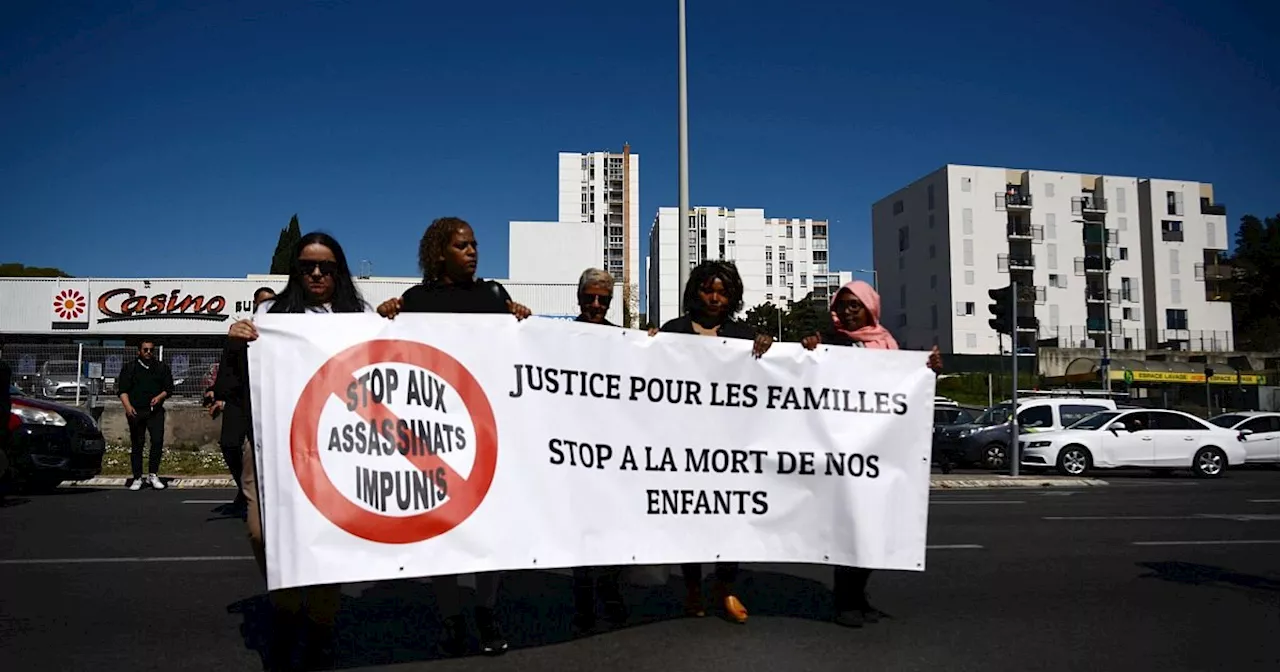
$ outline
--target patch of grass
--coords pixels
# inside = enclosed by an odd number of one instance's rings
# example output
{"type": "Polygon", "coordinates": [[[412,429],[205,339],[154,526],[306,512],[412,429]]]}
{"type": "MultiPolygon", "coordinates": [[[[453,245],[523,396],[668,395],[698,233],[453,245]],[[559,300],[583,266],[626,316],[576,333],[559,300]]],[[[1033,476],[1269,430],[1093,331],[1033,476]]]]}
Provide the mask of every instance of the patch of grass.
{"type": "MultiPolygon", "coordinates": [[[[163,457],[160,470],[161,475],[188,476],[229,476],[226,465],[220,453],[208,451],[166,448],[163,457]]],[[[130,447],[109,444],[104,455],[101,476],[131,476],[130,447]]],[[[144,453],[144,460],[149,451],[149,445],[144,453]]]]}

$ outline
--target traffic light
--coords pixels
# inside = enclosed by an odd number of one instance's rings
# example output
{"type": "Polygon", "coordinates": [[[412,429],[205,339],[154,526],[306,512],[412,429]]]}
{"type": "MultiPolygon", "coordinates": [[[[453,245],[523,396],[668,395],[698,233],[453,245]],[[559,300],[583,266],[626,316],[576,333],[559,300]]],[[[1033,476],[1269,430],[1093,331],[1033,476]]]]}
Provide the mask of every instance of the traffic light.
{"type": "Polygon", "coordinates": [[[999,334],[1013,334],[1013,326],[1011,322],[1013,299],[1012,286],[1008,285],[1004,287],[990,290],[988,295],[995,301],[988,307],[994,318],[989,321],[989,326],[999,334]]]}

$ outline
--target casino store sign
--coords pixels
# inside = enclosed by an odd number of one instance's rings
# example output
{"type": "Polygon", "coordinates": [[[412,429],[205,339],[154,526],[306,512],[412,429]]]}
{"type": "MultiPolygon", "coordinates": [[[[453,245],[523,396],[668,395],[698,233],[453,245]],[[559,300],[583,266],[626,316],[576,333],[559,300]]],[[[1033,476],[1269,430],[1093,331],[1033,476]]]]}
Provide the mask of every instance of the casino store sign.
{"type": "Polygon", "coordinates": [[[60,282],[54,290],[50,314],[50,328],[56,331],[74,330],[113,333],[151,333],[224,334],[230,322],[251,313],[254,284],[236,280],[107,282],[74,279],[60,282]]]}
{"type": "Polygon", "coordinates": [[[209,296],[184,294],[181,289],[173,289],[169,293],[143,294],[132,288],[123,287],[106,291],[98,297],[97,306],[100,316],[97,320],[99,324],[137,320],[172,319],[222,322],[227,320],[229,316],[226,312],[227,299],[220,295],[209,296]]]}

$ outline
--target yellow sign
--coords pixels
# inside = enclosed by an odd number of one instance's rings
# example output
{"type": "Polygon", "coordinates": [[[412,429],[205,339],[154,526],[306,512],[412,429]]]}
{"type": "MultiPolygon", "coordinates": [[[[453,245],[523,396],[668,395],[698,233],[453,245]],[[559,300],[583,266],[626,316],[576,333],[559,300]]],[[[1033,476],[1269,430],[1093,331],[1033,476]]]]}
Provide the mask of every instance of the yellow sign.
{"type": "MultiPolygon", "coordinates": [[[[1121,380],[1127,382],[1205,384],[1205,378],[1204,373],[1175,372],[1129,371],[1120,371],[1112,370],[1109,377],[1113,380],[1121,380]]],[[[1234,374],[1216,374],[1210,379],[1211,384],[1236,385],[1259,385],[1264,384],[1264,377],[1252,374],[1243,374],[1238,377],[1234,374]]]]}

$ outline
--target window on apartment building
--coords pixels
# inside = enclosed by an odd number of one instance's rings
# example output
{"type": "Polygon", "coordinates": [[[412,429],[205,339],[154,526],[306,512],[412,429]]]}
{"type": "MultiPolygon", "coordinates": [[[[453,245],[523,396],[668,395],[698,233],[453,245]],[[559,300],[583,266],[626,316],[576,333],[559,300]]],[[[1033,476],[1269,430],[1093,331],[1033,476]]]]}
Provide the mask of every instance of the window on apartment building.
{"type": "Polygon", "coordinates": [[[964,277],[965,285],[970,286],[975,285],[976,280],[974,271],[965,271],[964,277]]]}
{"type": "Polygon", "coordinates": [[[1184,238],[1183,229],[1183,222],[1176,220],[1163,220],[1161,226],[1162,240],[1166,242],[1183,242],[1184,238]]]}
{"type": "Polygon", "coordinates": [[[785,237],[789,239],[793,238],[793,225],[785,225],[785,237]]]}
{"type": "Polygon", "coordinates": [[[800,224],[799,229],[799,238],[804,239],[806,238],[806,226],[800,224]]]}
{"type": "Polygon", "coordinates": [[[827,225],[819,225],[815,224],[812,228],[812,235],[815,237],[823,237],[827,235],[827,225]]]}
{"type": "Polygon", "coordinates": [[[898,241],[899,251],[902,252],[909,249],[909,227],[905,226],[899,229],[898,234],[898,241]]]}
{"type": "Polygon", "coordinates": [[[1187,310],[1183,309],[1166,309],[1166,329],[1175,330],[1184,330],[1188,329],[1188,321],[1187,310]]]}
{"type": "Polygon", "coordinates": [[[1045,196],[1049,198],[1053,198],[1055,194],[1054,185],[1053,183],[1045,183],[1045,196]]]}
{"type": "Polygon", "coordinates": [[[955,302],[955,311],[957,316],[972,316],[974,313],[974,302],[955,302]]]}
{"type": "Polygon", "coordinates": [[[772,246],[765,246],[765,261],[771,261],[773,257],[773,250],[772,246]]]}
{"type": "Polygon", "coordinates": [[[1127,207],[1126,190],[1123,188],[1117,188],[1115,194],[1115,207],[1117,213],[1125,213],[1127,207]]]}
{"type": "Polygon", "coordinates": [[[1049,309],[1049,326],[1056,329],[1059,325],[1060,315],[1060,310],[1058,304],[1050,304],[1049,309]]]}
{"type": "Polygon", "coordinates": [[[974,266],[973,239],[964,239],[962,244],[963,264],[966,266],[974,266]]]}
{"type": "Polygon", "coordinates": [[[895,201],[892,207],[893,215],[901,214],[904,210],[904,203],[901,199],[897,201],[895,201]]]}
{"type": "Polygon", "coordinates": [[[1182,302],[1180,279],[1174,278],[1170,280],[1170,303],[1178,304],[1182,302]]]}
{"type": "Polygon", "coordinates": [[[1179,216],[1183,216],[1183,196],[1181,192],[1175,191],[1166,191],[1166,207],[1168,215],[1179,216]]]}
{"type": "Polygon", "coordinates": [[[1058,267],[1058,251],[1056,243],[1050,243],[1046,245],[1046,251],[1048,258],[1048,268],[1055,271],[1058,267]]]}
{"type": "Polygon", "coordinates": [[[1213,221],[1206,221],[1206,245],[1210,248],[1218,248],[1217,238],[1217,223],[1213,221]]]}
{"type": "MultiPolygon", "coordinates": [[[[773,276],[770,274],[765,276],[766,286],[772,287],[773,285],[773,276]]],[[[771,270],[767,272],[771,273],[771,270]]]]}
{"type": "Polygon", "coordinates": [[[1123,307],[1122,310],[1122,320],[1133,320],[1133,309],[1129,307],[1123,307]]]}
{"type": "Polygon", "coordinates": [[[1129,259],[1129,253],[1128,248],[1124,247],[1120,247],[1118,250],[1118,259],[1123,261],[1129,259]]]}
{"type": "Polygon", "coordinates": [[[936,330],[938,327],[938,309],[936,304],[930,306],[930,328],[936,330]]]}
{"type": "Polygon", "coordinates": [[[1128,231],[1127,217],[1117,217],[1117,227],[1119,231],[1128,231]]]}
{"type": "Polygon", "coordinates": [[[1059,274],[1049,274],[1049,282],[1051,287],[1062,288],[1066,288],[1067,286],[1066,276],[1059,274]]]}
{"type": "Polygon", "coordinates": [[[1179,250],[1176,248],[1169,248],[1169,271],[1170,275],[1179,275],[1180,259],[1179,250]]]}
{"type": "Polygon", "coordinates": [[[802,272],[799,276],[799,283],[801,287],[807,287],[807,275],[802,272]]]}
{"type": "Polygon", "coordinates": [[[786,248],[780,246],[778,249],[778,255],[779,261],[786,261],[786,248]]]}
{"type": "Polygon", "coordinates": [[[1057,236],[1056,215],[1053,213],[1048,213],[1045,220],[1046,232],[1046,238],[1050,240],[1056,240],[1057,236]]]}
{"type": "Polygon", "coordinates": [[[766,262],[766,274],[768,275],[772,275],[773,271],[773,264],[770,262],[766,262]]]}
{"type": "Polygon", "coordinates": [[[972,208],[965,208],[962,212],[962,231],[964,235],[972,235],[974,230],[973,217],[973,212],[972,208]]]}
{"type": "Polygon", "coordinates": [[[772,301],[773,299],[773,294],[771,293],[767,293],[765,297],[767,301],[772,301]]]}
{"type": "Polygon", "coordinates": [[[930,259],[936,258],[936,245],[930,243],[928,250],[928,255],[930,259]]]}
{"type": "Polygon", "coordinates": [[[971,192],[972,186],[972,179],[968,177],[961,177],[961,190],[964,192],[971,192]]]}
{"type": "Polygon", "coordinates": [[[786,262],[786,274],[790,274],[794,273],[794,262],[786,262]]]}
{"type": "Polygon", "coordinates": [[[927,185],[927,208],[932,211],[935,207],[935,194],[934,185],[927,185]]]}
{"type": "Polygon", "coordinates": [[[971,349],[977,347],[977,335],[974,333],[965,333],[966,341],[966,347],[971,349]]]}

